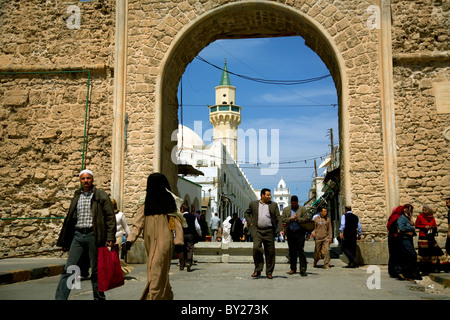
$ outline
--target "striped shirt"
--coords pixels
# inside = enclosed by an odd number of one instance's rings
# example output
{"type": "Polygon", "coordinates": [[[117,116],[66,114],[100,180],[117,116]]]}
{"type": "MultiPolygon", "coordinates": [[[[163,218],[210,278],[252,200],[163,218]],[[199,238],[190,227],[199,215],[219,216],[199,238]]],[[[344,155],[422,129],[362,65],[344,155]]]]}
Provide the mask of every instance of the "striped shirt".
{"type": "Polygon", "coordinates": [[[91,207],[91,201],[93,194],[93,190],[91,189],[88,193],[83,192],[81,193],[77,205],[77,222],[75,227],[78,228],[88,228],[92,227],[92,223],[93,219],[90,207],[91,207]]]}

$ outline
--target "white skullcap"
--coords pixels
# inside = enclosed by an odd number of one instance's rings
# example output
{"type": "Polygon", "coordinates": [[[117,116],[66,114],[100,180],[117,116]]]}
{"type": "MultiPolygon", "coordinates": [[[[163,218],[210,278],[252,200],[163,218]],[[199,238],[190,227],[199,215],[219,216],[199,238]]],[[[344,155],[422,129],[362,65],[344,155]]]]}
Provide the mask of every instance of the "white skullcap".
{"type": "Polygon", "coordinates": [[[91,175],[93,178],[94,175],[92,171],[87,169],[83,170],[82,170],[79,175],[80,176],[85,173],[87,173],[91,175]]]}

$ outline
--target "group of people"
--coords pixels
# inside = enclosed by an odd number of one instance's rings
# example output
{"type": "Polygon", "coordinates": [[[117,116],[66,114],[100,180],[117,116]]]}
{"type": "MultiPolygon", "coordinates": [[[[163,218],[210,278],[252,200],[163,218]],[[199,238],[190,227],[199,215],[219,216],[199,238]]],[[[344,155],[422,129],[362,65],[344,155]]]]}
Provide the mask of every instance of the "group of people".
{"type": "MultiPolygon", "coordinates": [[[[65,267],[56,290],[55,299],[67,299],[71,291],[69,267],[81,264],[83,257],[87,255],[91,269],[91,280],[94,299],[105,299],[104,292],[98,291],[97,258],[98,247],[113,246],[126,232],[126,248],[130,249],[142,231],[148,257],[147,268],[147,284],[140,299],[159,300],[172,300],[173,294],[169,279],[169,273],[174,247],[179,255],[181,271],[186,267],[189,271],[193,261],[193,246],[204,233],[197,218],[182,205],[182,200],[171,192],[171,187],[166,177],[160,173],[153,173],[148,176],[145,200],[136,212],[131,230],[113,200],[104,191],[94,187],[94,173],[89,170],[82,170],[79,175],[81,187],[77,190],[71,201],[57,244],[69,253],[65,267]]],[[[323,255],[325,270],[330,268],[330,245],[332,241],[332,226],[325,207],[310,220],[305,208],[299,205],[297,196],[291,196],[291,205],[283,209],[281,216],[277,203],[271,201],[271,189],[263,188],[259,200],[251,201],[244,215],[249,235],[253,242],[253,252],[254,270],[250,277],[256,278],[260,277],[265,265],[266,279],[272,279],[275,266],[275,237],[281,234],[286,236],[289,248],[290,264],[289,275],[296,274],[298,257],[300,266],[300,274],[305,276],[307,268],[304,246],[306,235],[309,231],[315,240],[314,268],[323,255]]],[[[450,265],[447,258],[435,241],[437,229],[432,208],[425,205],[414,223],[412,217],[413,208],[410,204],[394,208],[388,222],[389,238],[389,274],[396,277],[414,279],[420,278],[419,271],[426,273],[438,270],[449,271],[450,265]],[[419,230],[418,247],[419,258],[417,258],[412,240],[415,235],[415,229],[419,230]]],[[[361,236],[361,225],[357,216],[353,214],[350,206],[346,206],[341,219],[340,236],[343,251],[349,260],[349,268],[356,265],[356,242],[361,236]]],[[[217,234],[220,228],[220,221],[217,214],[211,220],[210,226],[213,242],[217,240],[217,234]]],[[[243,225],[236,213],[231,220],[235,229],[240,236],[243,225]]],[[[446,251],[448,252],[450,233],[449,228],[446,251]]],[[[446,200],[450,213],[450,198],[446,200]]],[[[241,241],[241,237],[235,237],[233,241],[241,241]]]]}
{"type": "MultiPolygon", "coordinates": [[[[307,262],[304,250],[304,244],[309,231],[315,240],[315,249],[313,266],[316,267],[319,260],[324,256],[324,269],[330,269],[330,246],[333,237],[331,220],[326,208],[321,208],[318,214],[310,219],[305,207],[299,205],[297,196],[292,196],[290,205],[284,208],[281,216],[277,204],[271,201],[271,191],[265,187],[261,192],[261,198],[251,202],[245,214],[245,218],[249,226],[251,236],[253,240],[253,249],[254,271],[250,276],[255,278],[260,277],[264,266],[264,257],[266,268],[266,279],[273,279],[273,272],[275,265],[275,237],[279,234],[286,236],[289,248],[290,276],[297,272],[297,259],[299,259],[300,275],[306,275],[307,267],[307,262]]],[[[347,206],[346,212],[341,221],[340,234],[343,244],[343,250],[350,260],[349,266],[354,268],[356,257],[356,241],[361,237],[361,227],[358,217],[351,212],[351,207],[347,206]]]]}
{"type": "Polygon", "coordinates": [[[436,241],[437,231],[437,225],[434,216],[435,211],[430,205],[423,205],[422,210],[414,221],[413,216],[413,205],[407,204],[394,208],[387,222],[389,254],[388,271],[391,277],[402,279],[421,280],[422,276],[434,272],[450,272],[450,264],[447,255],[450,249],[450,198],[446,198],[446,205],[449,214],[448,219],[449,224],[445,252],[440,247],[436,241]],[[418,249],[416,253],[413,238],[417,236],[416,229],[418,232],[418,240],[417,238],[418,249]]]}

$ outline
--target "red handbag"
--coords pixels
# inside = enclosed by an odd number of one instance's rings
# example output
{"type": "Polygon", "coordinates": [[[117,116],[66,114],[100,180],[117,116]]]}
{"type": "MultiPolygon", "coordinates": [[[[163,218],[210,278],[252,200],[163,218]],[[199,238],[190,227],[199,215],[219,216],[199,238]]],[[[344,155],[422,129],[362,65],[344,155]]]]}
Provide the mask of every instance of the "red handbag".
{"type": "Polygon", "coordinates": [[[103,292],[124,285],[124,279],[118,252],[119,252],[119,248],[116,243],[111,249],[107,247],[98,247],[98,263],[97,267],[98,273],[98,291],[103,292]]]}

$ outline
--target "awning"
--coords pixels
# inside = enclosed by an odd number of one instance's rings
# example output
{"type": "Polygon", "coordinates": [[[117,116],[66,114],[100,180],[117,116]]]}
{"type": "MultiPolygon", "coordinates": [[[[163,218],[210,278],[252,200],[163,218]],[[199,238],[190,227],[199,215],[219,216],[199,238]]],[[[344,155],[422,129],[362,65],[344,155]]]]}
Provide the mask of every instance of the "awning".
{"type": "Polygon", "coordinates": [[[210,201],[210,197],[203,197],[201,202],[202,208],[204,208],[208,207],[210,201]]]}
{"type": "Polygon", "coordinates": [[[318,168],[322,168],[329,165],[331,160],[331,156],[328,156],[319,166],[318,168]]]}
{"type": "Polygon", "coordinates": [[[334,182],[339,182],[340,178],[340,168],[337,168],[333,170],[326,173],[324,180],[324,183],[327,183],[327,181],[332,179],[336,181],[334,182]]]}
{"type": "Polygon", "coordinates": [[[178,166],[178,174],[187,175],[193,175],[195,176],[204,175],[204,173],[196,169],[191,165],[187,164],[181,164],[179,165],[178,166]]]}

